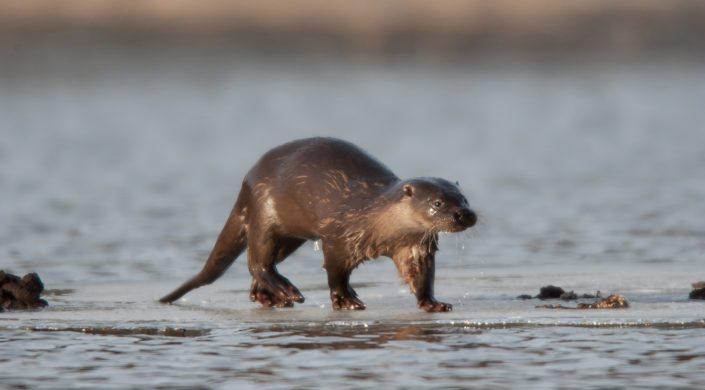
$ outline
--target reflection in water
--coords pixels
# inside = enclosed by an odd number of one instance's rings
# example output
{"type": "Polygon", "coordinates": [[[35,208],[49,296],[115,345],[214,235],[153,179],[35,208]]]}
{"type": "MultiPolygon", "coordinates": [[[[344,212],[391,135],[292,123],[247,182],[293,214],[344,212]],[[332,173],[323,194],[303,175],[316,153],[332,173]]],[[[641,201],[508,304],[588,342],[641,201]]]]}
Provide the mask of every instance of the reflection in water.
{"type": "Polygon", "coordinates": [[[403,325],[398,327],[390,326],[376,326],[372,328],[365,326],[357,326],[352,329],[348,327],[337,327],[319,326],[294,328],[285,326],[277,326],[261,329],[255,329],[251,332],[257,340],[257,345],[275,346],[280,348],[337,350],[342,349],[375,349],[384,348],[386,344],[396,341],[416,341],[428,343],[440,343],[443,338],[436,334],[437,329],[425,326],[403,325]]]}
{"type": "Polygon", "coordinates": [[[7,329],[0,331],[0,342],[2,346],[0,382],[11,385],[30,384],[32,388],[70,388],[76,381],[94,387],[109,387],[118,383],[122,387],[203,388],[222,387],[253,388],[263,385],[289,384],[288,388],[342,388],[373,387],[388,383],[393,389],[420,386],[462,388],[470,383],[478,387],[525,387],[529,384],[558,384],[564,388],[585,388],[586,382],[595,387],[690,388],[700,383],[705,365],[705,344],[693,342],[701,336],[702,329],[667,330],[651,328],[518,327],[486,330],[470,329],[461,326],[400,324],[370,326],[312,325],[300,324],[251,328],[221,329],[194,337],[165,337],[161,335],[116,333],[110,334],[75,332],[31,332],[7,329]],[[28,370],[35,373],[31,380],[25,374],[28,370]]]}
{"type": "Polygon", "coordinates": [[[166,327],[162,328],[144,327],[125,328],[105,327],[83,327],[79,328],[75,327],[31,327],[24,330],[36,332],[79,332],[84,334],[97,335],[126,336],[140,335],[155,336],[182,337],[196,337],[206,335],[211,331],[207,329],[189,329],[166,327]]]}

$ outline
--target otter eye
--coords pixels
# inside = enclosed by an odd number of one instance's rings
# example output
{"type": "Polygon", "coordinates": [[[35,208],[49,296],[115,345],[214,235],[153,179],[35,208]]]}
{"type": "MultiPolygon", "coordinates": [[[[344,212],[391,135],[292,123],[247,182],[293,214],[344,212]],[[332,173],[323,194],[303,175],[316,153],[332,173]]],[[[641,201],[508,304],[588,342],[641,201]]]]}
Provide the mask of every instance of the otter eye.
{"type": "Polygon", "coordinates": [[[440,208],[443,204],[443,202],[439,200],[437,200],[433,202],[433,206],[437,208],[440,208]]]}

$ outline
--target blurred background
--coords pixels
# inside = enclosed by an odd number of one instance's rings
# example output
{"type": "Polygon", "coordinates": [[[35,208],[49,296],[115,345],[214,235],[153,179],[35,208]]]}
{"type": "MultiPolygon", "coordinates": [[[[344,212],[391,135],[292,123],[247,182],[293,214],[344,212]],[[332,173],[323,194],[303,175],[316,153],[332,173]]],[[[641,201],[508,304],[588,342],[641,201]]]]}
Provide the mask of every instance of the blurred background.
{"type": "Polygon", "coordinates": [[[325,1],[115,0],[0,1],[0,266],[19,273],[38,271],[46,281],[182,279],[199,269],[235,200],[243,175],[263,152],[284,141],[316,134],[350,139],[380,159],[401,177],[432,175],[459,181],[483,219],[471,234],[447,239],[442,267],[483,264],[634,262],[681,262],[702,259],[705,252],[705,2],[694,0],[574,0],[325,1]]]}

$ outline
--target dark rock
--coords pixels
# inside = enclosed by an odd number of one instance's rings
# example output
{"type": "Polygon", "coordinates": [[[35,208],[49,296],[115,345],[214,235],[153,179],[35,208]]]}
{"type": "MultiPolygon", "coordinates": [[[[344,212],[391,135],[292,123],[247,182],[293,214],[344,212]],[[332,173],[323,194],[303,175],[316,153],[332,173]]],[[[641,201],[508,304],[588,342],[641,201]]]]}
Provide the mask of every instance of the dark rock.
{"type": "Polygon", "coordinates": [[[562,288],[551,285],[540,288],[540,294],[536,298],[543,299],[554,299],[559,298],[566,292],[562,288]]]}
{"type": "Polygon", "coordinates": [[[697,288],[699,289],[694,289],[694,290],[690,292],[689,297],[691,299],[705,299],[705,288],[697,288]]]}
{"type": "Polygon", "coordinates": [[[19,282],[21,279],[17,276],[12,274],[6,273],[2,270],[0,270],[0,287],[7,283],[19,282]]]}
{"type": "MultiPolygon", "coordinates": [[[[574,292],[575,291],[566,292],[560,287],[551,285],[540,288],[540,294],[534,297],[530,296],[532,295],[524,294],[517,296],[517,299],[522,299],[526,300],[536,298],[544,300],[545,299],[554,299],[559,298],[565,300],[587,299],[591,299],[602,298],[601,293],[599,290],[594,294],[584,294],[580,295],[574,292]]],[[[550,305],[544,305],[547,306],[552,306],[550,305]]]]}
{"type": "Polygon", "coordinates": [[[39,277],[36,273],[31,273],[26,275],[22,278],[5,272],[0,269],[0,311],[7,309],[27,309],[45,307],[49,304],[39,297],[44,288],[44,286],[39,277]]]}

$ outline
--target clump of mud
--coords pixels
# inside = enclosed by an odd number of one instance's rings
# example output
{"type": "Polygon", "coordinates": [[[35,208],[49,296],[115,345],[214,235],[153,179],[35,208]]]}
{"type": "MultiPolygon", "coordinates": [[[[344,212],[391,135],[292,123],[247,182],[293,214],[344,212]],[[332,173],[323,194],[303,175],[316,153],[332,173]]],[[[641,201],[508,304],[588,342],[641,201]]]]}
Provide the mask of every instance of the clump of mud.
{"type": "MultiPolygon", "coordinates": [[[[543,300],[550,299],[561,299],[567,301],[581,299],[597,299],[602,298],[600,291],[598,291],[594,294],[578,294],[573,291],[566,292],[563,288],[551,285],[540,288],[539,294],[535,296],[524,294],[516,297],[520,299],[532,299],[534,298],[543,300]]],[[[629,304],[626,298],[620,295],[611,295],[601,300],[591,303],[578,303],[576,307],[564,306],[560,304],[554,305],[550,304],[535,306],[538,308],[561,309],[609,309],[628,308],[629,304]]]]}
{"type": "Polygon", "coordinates": [[[626,308],[630,306],[626,298],[620,295],[611,295],[597,302],[591,303],[579,303],[576,307],[564,306],[560,304],[554,305],[549,304],[538,306],[536,308],[561,309],[615,309],[626,308]]]}
{"type": "Polygon", "coordinates": [[[30,273],[21,278],[18,276],[0,270],[0,312],[9,309],[27,309],[40,308],[48,306],[47,302],[40,298],[40,293],[44,290],[44,286],[37,273],[30,273]]]}

